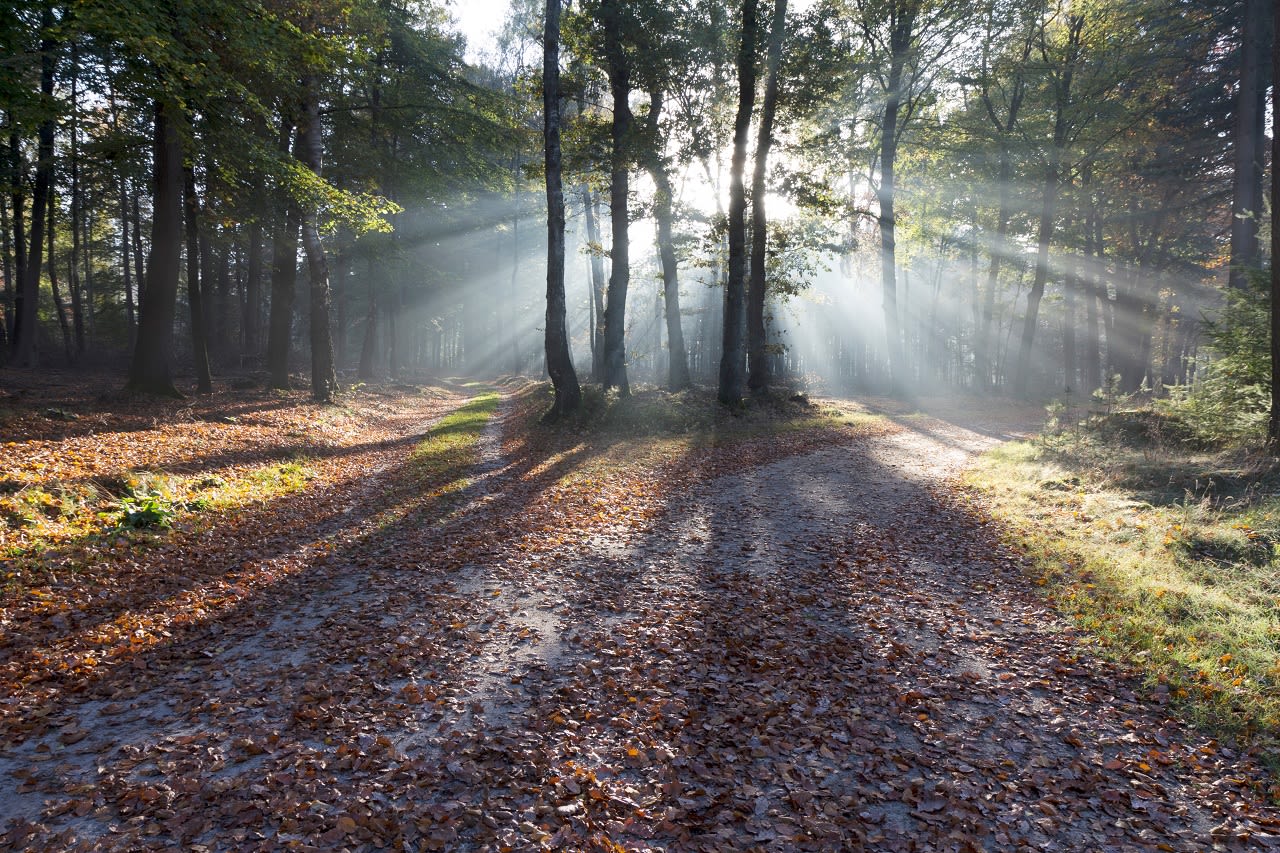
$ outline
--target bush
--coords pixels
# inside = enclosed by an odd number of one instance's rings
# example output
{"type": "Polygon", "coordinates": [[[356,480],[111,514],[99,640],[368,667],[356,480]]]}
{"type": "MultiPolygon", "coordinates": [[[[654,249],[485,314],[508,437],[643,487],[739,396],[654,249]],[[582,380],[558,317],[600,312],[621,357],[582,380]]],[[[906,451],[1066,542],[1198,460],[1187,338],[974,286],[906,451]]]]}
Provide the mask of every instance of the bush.
{"type": "Polygon", "coordinates": [[[171,527],[177,510],[166,497],[156,492],[141,492],[121,499],[119,503],[120,510],[117,522],[119,526],[135,529],[158,528],[166,529],[171,527]]]}
{"type": "Polygon", "coordinates": [[[1216,319],[1206,322],[1206,334],[1216,357],[1201,370],[1193,386],[1176,389],[1165,405],[1183,418],[1200,443],[1218,447],[1259,446],[1265,439],[1271,394],[1269,273],[1258,272],[1250,276],[1248,289],[1227,291],[1225,305],[1216,319]]]}

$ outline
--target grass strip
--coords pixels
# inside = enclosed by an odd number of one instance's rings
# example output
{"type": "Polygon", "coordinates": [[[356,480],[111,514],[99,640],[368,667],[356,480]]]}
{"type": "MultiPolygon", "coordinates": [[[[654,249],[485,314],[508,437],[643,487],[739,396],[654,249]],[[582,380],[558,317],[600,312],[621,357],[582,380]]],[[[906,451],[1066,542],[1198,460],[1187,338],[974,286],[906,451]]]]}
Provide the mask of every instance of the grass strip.
{"type": "Polygon", "coordinates": [[[1238,458],[1200,454],[1109,432],[1098,425],[1002,446],[986,454],[964,478],[981,509],[1000,524],[1006,538],[1030,559],[1034,578],[1062,614],[1093,636],[1105,654],[1137,668],[1156,697],[1167,696],[1191,721],[1221,736],[1256,745],[1274,768],[1280,764],[1280,575],[1276,560],[1280,531],[1280,497],[1241,471],[1238,458]]]}

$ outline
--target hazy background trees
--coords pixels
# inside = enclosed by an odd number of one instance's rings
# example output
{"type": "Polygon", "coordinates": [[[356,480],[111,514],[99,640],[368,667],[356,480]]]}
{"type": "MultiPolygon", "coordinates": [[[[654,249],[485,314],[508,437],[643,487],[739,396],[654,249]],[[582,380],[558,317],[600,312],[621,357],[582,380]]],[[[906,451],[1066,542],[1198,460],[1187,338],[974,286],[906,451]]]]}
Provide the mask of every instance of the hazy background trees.
{"type": "MultiPolygon", "coordinates": [[[[716,384],[727,403],[782,379],[839,393],[972,391],[1044,396],[1222,386],[1223,327],[1265,301],[1269,213],[1264,204],[1273,9],[1259,0],[947,3],[943,0],[813,0],[807,3],[586,0],[562,7],[558,94],[543,92],[546,2],[511,3],[491,51],[471,63],[441,3],[365,0],[354,4],[171,0],[149,7],[49,1],[16,9],[0,21],[0,42],[12,60],[0,64],[3,349],[11,366],[118,365],[135,389],[168,394],[248,372],[277,387],[309,380],[316,398],[329,398],[340,381],[420,374],[545,373],[550,271],[563,259],[564,337],[571,369],[625,393],[635,382],[716,384]],[[547,246],[548,115],[559,113],[565,247],[547,246]]],[[[1239,383],[1268,382],[1266,370],[1239,383]]]]}

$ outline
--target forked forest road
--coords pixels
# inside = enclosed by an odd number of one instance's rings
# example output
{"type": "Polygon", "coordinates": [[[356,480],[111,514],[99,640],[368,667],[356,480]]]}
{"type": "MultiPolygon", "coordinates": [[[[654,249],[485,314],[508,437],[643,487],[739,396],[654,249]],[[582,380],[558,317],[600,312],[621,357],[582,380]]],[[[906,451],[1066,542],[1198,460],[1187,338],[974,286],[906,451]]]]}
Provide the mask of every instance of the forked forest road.
{"type": "Polygon", "coordinates": [[[848,444],[778,459],[686,488],[642,525],[598,524],[588,536],[559,539],[529,530],[527,518],[555,518],[555,504],[529,485],[537,472],[510,459],[498,417],[486,436],[481,469],[444,519],[407,512],[336,544],[308,575],[116,684],[68,698],[52,711],[51,726],[0,756],[0,811],[10,819],[1,843],[12,849],[359,850],[593,850],[1142,851],[1261,850],[1280,845],[1280,813],[1251,792],[1257,766],[1168,718],[1170,712],[1121,672],[1094,659],[1046,606],[992,533],[949,503],[947,481],[977,452],[1008,436],[1011,426],[919,417],[848,444]]]}

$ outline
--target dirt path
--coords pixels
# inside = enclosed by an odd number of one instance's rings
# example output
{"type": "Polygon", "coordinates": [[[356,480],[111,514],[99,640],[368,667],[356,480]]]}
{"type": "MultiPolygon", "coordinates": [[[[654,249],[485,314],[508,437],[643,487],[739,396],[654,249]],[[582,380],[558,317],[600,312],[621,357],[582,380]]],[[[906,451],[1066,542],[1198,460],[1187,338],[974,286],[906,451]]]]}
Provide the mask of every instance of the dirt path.
{"type": "Polygon", "coordinates": [[[13,819],[1,842],[15,849],[273,849],[916,850],[1254,850],[1275,844],[1277,812],[1258,804],[1246,786],[1258,771],[1207,739],[1178,726],[1114,669],[1082,655],[1070,631],[1050,614],[988,534],[938,498],[945,478],[1018,425],[898,418],[900,429],[843,446],[780,460],[691,488],[645,526],[597,525],[575,540],[539,542],[519,534],[529,519],[553,517],[536,470],[503,454],[493,426],[478,475],[443,518],[406,507],[398,515],[328,548],[302,583],[138,674],[121,694],[74,700],[56,711],[55,725],[0,760],[0,812],[13,819]]]}

